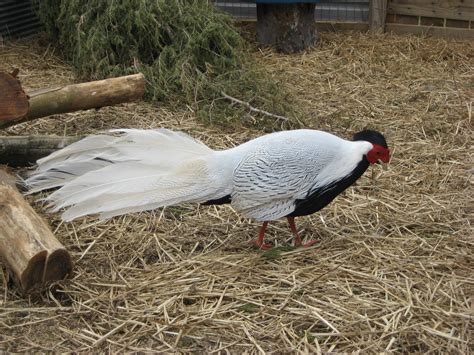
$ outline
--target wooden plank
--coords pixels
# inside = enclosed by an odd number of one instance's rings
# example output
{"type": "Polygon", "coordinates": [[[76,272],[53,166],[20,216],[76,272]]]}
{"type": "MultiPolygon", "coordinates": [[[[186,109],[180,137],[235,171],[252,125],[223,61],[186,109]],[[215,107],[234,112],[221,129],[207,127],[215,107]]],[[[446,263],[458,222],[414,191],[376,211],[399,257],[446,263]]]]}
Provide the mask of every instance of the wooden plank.
{"type": "Polygon", "coordinates": [[[474,1],[456,0],[389,0],[387,10],[387,12],[396,14],[418,16],[434,17],[463,20],[472,20],[474,17],[474,1]]]}
{"type": "Polygon", "coordinates": [[[446,27],[463,28],[469,28],[469,21],[461,20],[446,19],[446,27]]]}
{"type": "Polygon", "coordinates": [[[422,17],[421,15],[419,24],[423,26],[433,26],[444,27],[445,20],[444,18],[430,17],[422,17]]]}
{"type": "Polygon", "coordinates": [[[387,0],[371,0],[369,4],[369,27],[372,31],[383,30],[385,25],[385,21],[387,13],[387,0]]]}
{"type": "Polygon", "coordinates": [[[470,29],[458,28],[448,28],[438,27],[422,26],[401,24],[387,23],[386,26],[386,32],[391,32],[401,34],[413,34],[417,35],[430,36],[454,39],[474,39],[474,30],[470,29]]]}
{"type": "Polygon", "coordinates": [[[418,16],[401,15],[397,14],[398,15],[392,14],[388,14],[387,16],[386,23],[411,24],[409,25],[418,25],[420,17],[418,16]]]}

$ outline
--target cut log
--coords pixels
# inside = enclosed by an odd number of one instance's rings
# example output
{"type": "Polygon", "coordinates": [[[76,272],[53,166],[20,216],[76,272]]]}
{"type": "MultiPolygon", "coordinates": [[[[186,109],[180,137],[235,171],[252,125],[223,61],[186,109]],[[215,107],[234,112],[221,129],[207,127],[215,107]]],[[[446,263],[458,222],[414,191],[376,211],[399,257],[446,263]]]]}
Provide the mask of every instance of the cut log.
{"type": "MultiPolygon", "coordinates": [[[[5,128],[23,122],[51,115],[108,106],[140,99],[144,95],[145,82],[143,74],[138,74],[96,81],[70,85],[59,87],[39,90],[28,93],[29,99],[29,108],[27,114],[20,117],[15,114],[4,116],[0,120],[0,129],[5,128]]],[[[0,107],[12,105],[4,97],[0,97],[0,107]]]]}
{"type": "Polygon", "coordinates": [[[52,281],[63,280],[71,275],[73,267],[72,261],[68,252],[55,237],[43,219],[37,215],[30,205],[26,202],[18,190],[11,186],[0,182],[0,256],[5,265],[9,270],[22,292],[27,293],[39,288],[52,281]]]}
{"type": "Polygon", "coordinates": [[[272,45],[277,50],[284,53],[293,53],[301,51],[315,45],[317,41],[317,36],[315,18],[315,3],[299,3],[283,4],[261,3],[257,3],[257,38],[259,42],[265,45],[272,45]]]}
{"type": "Polygon", "coordinates": [[[23,90],[20,83],[16,77],[18,71],[16,70],[10,74],[0,70],[0,122],[6,120],[19,119],[27,114],[29,105],[27,96],[23,90]]]}
{"type": "Polygon", "coordinates": [[[36,162],[37,160],[50,154],[57,150],[61,149],[68,145],[73,143],[82,138],[81,136],[73,137],[43,136],[0,136],[0,164],[4,164],[13,167],[23,167],[30,166],[36,162]]]}

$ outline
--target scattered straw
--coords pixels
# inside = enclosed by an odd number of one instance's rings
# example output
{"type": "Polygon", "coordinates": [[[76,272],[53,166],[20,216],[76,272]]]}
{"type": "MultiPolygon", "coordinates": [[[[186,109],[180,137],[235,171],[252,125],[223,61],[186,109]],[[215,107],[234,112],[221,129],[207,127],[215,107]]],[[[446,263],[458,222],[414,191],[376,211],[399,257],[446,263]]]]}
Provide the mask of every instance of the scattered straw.
{"type": "MultiPolygon", "coordinates": [[[[346,34],[323,34],[319,48],[300,55],[282,56],[266,50],[254,54],[274,76],[283,76],[300,103],[296,107],[310,127],[328,130],[347,137],[367,125],[383,130],[394,153],[389,171],[372,168],[358,183],[320,213],[299,220],[299,227],[305,237],[320,239],[317,247],[293,250],[281,247],[272,253],[255,251],[246,242],[256,234],[258,226],[240,217],[228,207],[178,206],[148,213],[127,215],[103,223],[87,217],[72,223],[61,223],[56,215],[45,215],[76,261],[74,278],[31,299],[22,299],[2,268],[0,280],[0,349],[8,351],[92,351],[243,352],[417,352],[468,353],[471,345],[474,283],[472,225],[472,174],[467,173],[472,167],[472,123],[469,109],[472,105],[473,43],[410,37],[346,34]]],[[[230,147],[264,132],[237,126],[205,127],[198,123],[190,110],[175,111],[145,103],[61,115],[9,128],[5,134],[84,134],[107,128],[128,127],[165,127],[185,130],[216,148],[230,147]]],[[[69,68],[55,57],[50,48],[23,41],[0,48],[2,66],[20,66],[20,79],[30,89],[75,81],[69,68]]],[[[283,220],[270,226],[268,240],[279,246],[289,243],[291,233],[283,220]]],[[[44,213],[42,205],[35,204],[37,212],[44,213]]]]}

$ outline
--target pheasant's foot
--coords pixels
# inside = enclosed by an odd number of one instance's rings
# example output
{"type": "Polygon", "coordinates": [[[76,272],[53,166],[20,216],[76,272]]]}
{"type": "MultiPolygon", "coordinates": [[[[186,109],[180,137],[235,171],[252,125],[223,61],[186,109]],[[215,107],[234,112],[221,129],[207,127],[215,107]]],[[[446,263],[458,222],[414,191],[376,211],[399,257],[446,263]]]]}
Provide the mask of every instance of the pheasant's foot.
{"type": "Polygon", "coordinates": [[[287,217],[291,231],[292,231],[294,239],[294,246],[297,247],[301,247],[301,246],[305,247],[309,247],[313,245],[318,242],[316,240],[312,240],[306,243],[302,243],[301,237],[300,237],[295,224],[294,217],[287,217]]]}
{"type": "Polygon", "coordinates": [[[300,242],[297,244],[295,240],[295,247],[299,247],[301,246],[305,248],[310,247],[317,243],[317,240],[310,240],[309,242],[303,243],[301,241],[300,239],[300,242]]]}
{"type": "Polygon", "coordinates": [[[264,221],[260,229],[259,234],[257,238],[250,241],[249,243],[254,245],[258,248],[262,250],[267,250],[272,248],[272,245],[270,244],[264,243],[264,237],[266,229],[268,225],[268,221],[264,221]]]}

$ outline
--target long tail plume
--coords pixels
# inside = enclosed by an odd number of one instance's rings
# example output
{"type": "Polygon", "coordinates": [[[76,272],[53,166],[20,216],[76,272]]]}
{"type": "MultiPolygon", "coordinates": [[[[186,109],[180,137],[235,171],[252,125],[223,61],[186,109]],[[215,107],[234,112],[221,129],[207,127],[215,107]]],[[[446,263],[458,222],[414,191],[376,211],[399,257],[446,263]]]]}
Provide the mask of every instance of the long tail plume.
{"type": "Polygon", "coordinates": [[[142,211],[185,202],[200,202],[214,198],[220,184],[209,172],[209,166],[215,152],[202,143],[183,133],[164,129],[150,130],[124,129],[110,131],[104,134],[90,136],[79,141],[38,161],[38,169],[25,181],[30,193],[60,187],[45,199],[53,211],[68,208],[62,215],[64,220],[70,220],[89,214],[99,214],[102,219],[126,213],[142,211]]]}

